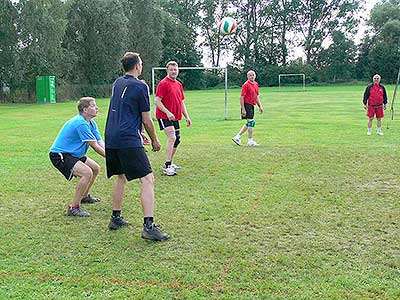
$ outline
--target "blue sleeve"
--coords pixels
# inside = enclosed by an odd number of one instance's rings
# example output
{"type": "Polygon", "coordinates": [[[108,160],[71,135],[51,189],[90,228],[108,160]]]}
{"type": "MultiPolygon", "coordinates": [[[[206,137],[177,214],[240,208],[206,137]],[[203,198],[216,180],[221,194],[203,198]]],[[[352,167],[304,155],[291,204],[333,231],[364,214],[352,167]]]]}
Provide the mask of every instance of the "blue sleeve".
{"type": "Polygon", "coordinates": [[[98,127],[96,122],[92,119],[91,122],[92,126],[93,124],[92,131],[92,132],[96,138],[97,141],[101,141],[102,139],[100,134],[99,131],[98,127]]]}
{"type": "Polygon", "coordinates": [[[85,123],[87,124],[83,124],[78,127],[77,128],[78,134],[82,142],[91,141],[95,141],[97,140],[95,135],[92,132],[89,126],[89,124],[85,123]]]}

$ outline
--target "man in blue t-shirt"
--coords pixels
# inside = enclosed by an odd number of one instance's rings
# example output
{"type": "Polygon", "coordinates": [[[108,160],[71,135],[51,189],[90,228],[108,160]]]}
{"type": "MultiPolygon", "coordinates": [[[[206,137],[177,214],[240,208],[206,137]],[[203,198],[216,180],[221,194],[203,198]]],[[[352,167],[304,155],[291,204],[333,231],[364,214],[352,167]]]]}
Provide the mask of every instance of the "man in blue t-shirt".
{"type": "Polygon", "coordinates": [[[98,108],[94,98],[90,97],[83,97],[78,102],[78,108],[79,114],[65,123],[51,147],[49,156],[52,163],[65,177],[69,181],[75,176],[80,178],[77,184],[73,202],[68,208],[67,215],[72,216],[88,217],[90,214],[80,208],[80,203],[92,203],[100,201],[98,198],[92,197],[89,193],[91,187],[100,171],[100,166],[93,160],[85,156],[90,145],[101,156],[105,157],[105,147],[98,130],[97,123],[92,119],[98,115],[98,108]]]}
{"type": "Polygon", "coordinates": [[[150,137],[153,151],[159,151],[161,146],[155,131],[150,112],[149,92],[147,84],[138,79],[142,71],[142,61],[138,53],[126,52],[121,61],[126,75],[117,79],[112,86],[112,94],[108,114],[105,132],[106,166],[108,178],[117,174],[114,186],[113,199],[113,210],[108,229],[115,230],[130,224],[120,215],[126,182],[135,179],[141,179],[141,200],[144,217],[144,228],[142,232],[142,238],[153,240],[164,240],[169,238],[169,234],[161,232],[159,228],[154,222],[154,179],[150,163],[143,145],[141,130],[143,124],[150,137]]]}

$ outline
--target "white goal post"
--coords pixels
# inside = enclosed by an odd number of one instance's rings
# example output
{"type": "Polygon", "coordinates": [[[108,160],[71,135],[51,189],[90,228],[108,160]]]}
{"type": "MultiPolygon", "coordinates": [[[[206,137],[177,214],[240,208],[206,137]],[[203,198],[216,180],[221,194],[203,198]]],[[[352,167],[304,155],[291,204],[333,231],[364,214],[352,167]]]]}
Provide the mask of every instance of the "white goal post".
{"type": "Polygon", "coordinates": [[[280,74],[278,75],[279,91],[281,87],[281,77],[286,77],[301,76],[302,78],[303,91],[304,89],[305,91],[305,74],[303,73],[299,73],[295,74],[280,74]]]}
{"type": "MultiPolygon", "coordinates": [[[[224,91],[225,95],[224,96],[225,102],[224,115],[225,121],[228,117],[228,98],[227,94],[228,84],[228,77],[227,68],[225,67],[201,67],[194,66],[190,67],[179,67],[180,70],[204,70],[211,69],[209,70],[215,69],[224,71],[224,81],[225,79],[224,91]]],[[[152,90],[153,102],[155,98],[155,70],[166,70],[166,67],[152,67],[152,90]]]]}

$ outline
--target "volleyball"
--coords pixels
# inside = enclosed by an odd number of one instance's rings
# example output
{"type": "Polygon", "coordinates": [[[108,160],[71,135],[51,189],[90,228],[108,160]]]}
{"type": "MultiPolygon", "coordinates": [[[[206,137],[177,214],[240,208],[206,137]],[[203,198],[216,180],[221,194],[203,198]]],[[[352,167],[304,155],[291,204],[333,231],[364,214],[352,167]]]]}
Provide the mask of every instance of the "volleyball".
{"type": "Polygon", "coordinates": [[[233,18],[229,17],[225,17],[220,21],[219,25],[219,29],[221,33],[226,35],[231,34],[235,32],[237,27],[236,22],[233,18]]]}

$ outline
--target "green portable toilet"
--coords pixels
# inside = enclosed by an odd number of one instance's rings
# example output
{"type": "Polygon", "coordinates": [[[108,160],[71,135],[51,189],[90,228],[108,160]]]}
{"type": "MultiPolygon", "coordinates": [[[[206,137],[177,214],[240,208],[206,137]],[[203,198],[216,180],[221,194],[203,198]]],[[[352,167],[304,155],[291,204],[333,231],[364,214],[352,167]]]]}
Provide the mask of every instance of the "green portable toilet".
{"type": "Polygon", "coordinates": [[[37,103],[56,103],[56,87],[55,76],[37,76],[36,79],[36,93],[37,103]]]}

